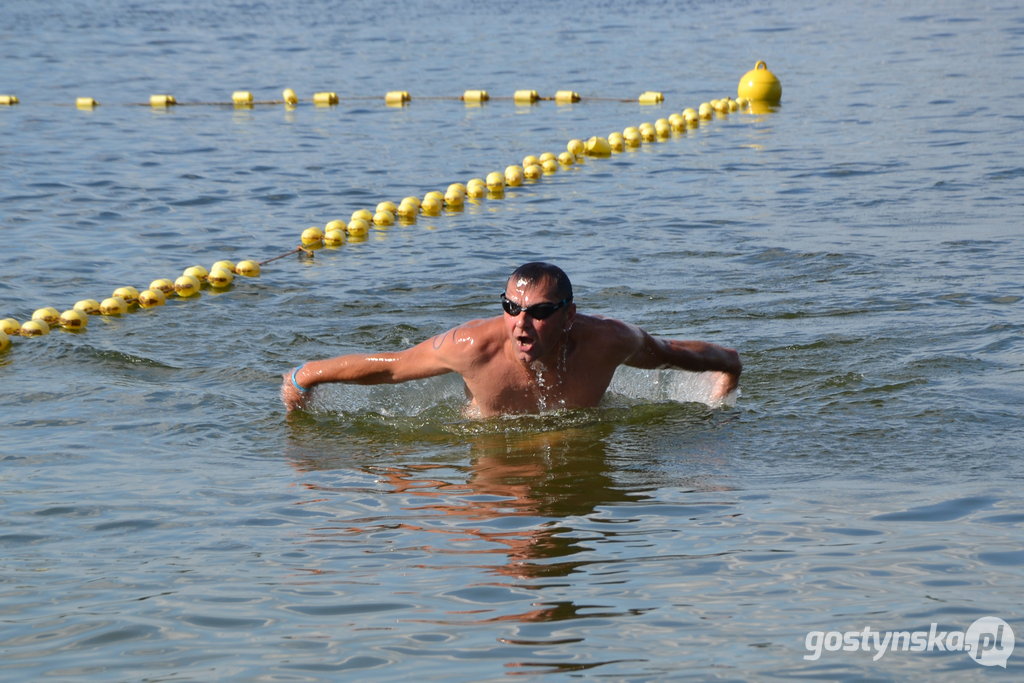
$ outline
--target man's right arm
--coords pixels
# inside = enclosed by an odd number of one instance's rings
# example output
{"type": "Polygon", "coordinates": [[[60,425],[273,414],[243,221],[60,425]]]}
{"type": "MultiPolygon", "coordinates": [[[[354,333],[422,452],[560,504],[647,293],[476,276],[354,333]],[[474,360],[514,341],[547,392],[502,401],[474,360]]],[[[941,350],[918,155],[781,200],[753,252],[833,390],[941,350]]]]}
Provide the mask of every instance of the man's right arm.
{"type": "Polygon", "coordinates": [[[336,382],[367,385],[397,383],[430,377],[454,371],[459,371],[465,343],[457,332],[462,328],[456,328],[402,351],[364,354],[349,354],[327,359],[312,361],[284,374],[281,392],[282,401],[288,410],[303,407],[309,396],[308,390],[320,384],[336,382]]]}

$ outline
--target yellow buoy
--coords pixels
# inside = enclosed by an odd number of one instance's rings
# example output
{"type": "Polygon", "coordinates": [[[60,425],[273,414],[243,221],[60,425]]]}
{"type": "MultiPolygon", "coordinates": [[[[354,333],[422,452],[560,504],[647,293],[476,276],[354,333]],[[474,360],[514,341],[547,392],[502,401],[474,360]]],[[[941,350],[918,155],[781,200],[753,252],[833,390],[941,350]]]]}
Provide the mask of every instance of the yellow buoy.
{"type": "Polygon", "coordinates": [[[363,237],[367,235],[369,231],[370,222],[360,217],[361,218],[353,218],[346,227],[347,234],[354,237],[363,237]]]}
{"type": "Polygon", "coordinates": [[[605,157],[610,155],[612,151],[609,141],[605,138],[597,136],[593,136],[587,140],[585,147],[585,151],[587,155],[598,157],[605,157]]]}
{"type": "MultiPolygon", "coordinates": [[[[175,280],[174,286],[176,294],[180,297],[190,297],[196,295],[200,292],[201,284],[199,280],[195,276],[186,274],[179,277],[175,280]]],[[[103,304],[100,305],[102,309],[103,304]]]]}
{"type": "Polygon", "coordinates": [[[340,246],[344,243],[345,235],[346,234],[344,229],[333,228],[326,231],[324,235],[324,245],[330,247],[336,247],[340,246]]]}
{"type": "Polygon", "coordinates": [[[261,270],[259,263],[251,260],[244,260],[237,263],[235,270],[236,274],[246,277],[259,277],[261,270]]]}
{"type": "Polygon", "coordinates": [[[223,267],[219,267],[211,270],[207,278],[209,283],[212,287],[221,289],[229,286],[233,283],[234,276],[233,272],[223,267]]]}
{"type": "Polygon", "coordinates": [[[385,103],[389,106],[402,106],[411,100],[410,94],[406,91],[389,91],[385,96],[385,103]]]}
{"type": "Polygon", "coordinates": [[[334,92],[318,92],[313,94],[313,103],[317,106],[326,106],[337,105],[339,101],[338,95],[334,92]]]}
{"type": "Polygon", "coordinates": [[[655,91],[646,91],[640,95],[638,99],[639,104],[644,105],[651,105],[658,104],[664,101],[663,93],[655,91]]]}
{"type": "Polygon", "coordinates": [[[466,193],[456,189],[454,190],[449,190],[445,193],[443,201],[444,205],[448,208],[452,208],[456,209],[464,206],[466,193]]]}
{"type": "Polygon", "coordinates": [[[625,142],[623,134],[617,131],[614,131],[608,135],[607,139],[610,148],[612,152],[622,152],[625,147],[625,142]]]}
{"type": "Polygon", "coordinates": [[[44,307],[33,312],[32,317],[33,320],[41,320],[47,323],[47,325],[52,326],[58,324],[60,316],[60,314],[54,307],[44,307]]]}
{"type": "Polygon", "coordinates": [[[0,320],[0,331],[1,331],[9,335],[15,335],[19,334],[21,324],[16,320],[12,318],[7,318],[0,320]]]}
{"type": "Polygon", "coordinates": [[[425,194],[424,199],[431,198],[435,199],[438,201],[443,203],[444,197],[444,193],[437,190],[429,192],[425,194]]]}
{"type": "Polygon", "coordinates": [[[673,131],[679,132],[683,132],[687,126],[684,117],[679,113],[674,113],[669,115],[667,120],[673,131]]]}
{"type": "Polygon", "coordinates": [[[539,99],[539,93],[535,90],[517,90],[514,94],[513,99],[515,104],[520,105],[530,105],[536,103],[539,99]]]}
{"type": "Polygon", "coordinates": [[[199,265],[194,265],[184,270],[183,275],[195,277],[200,283],[205,282],[209,272],[205,267],[199,265]]]}
{"type": "Polygon", "coordinates": [[[235,264],[228,260],[221,260],[216,262],[211,266],[210,271],[211,272],[216,268],[220,267],[232,272],[233,273],[235,269],[235,264]]]}
{"type": "Polygon", "coordinates": [[[149,290],[158,290],[162,292],[166,295],[168,295],[174,292],[174,284],[172,280],[165,278],[159,278],[153,280],[149,285],[149,290]]]}
{"type": "Polygon", "coordinates": [[[107,316],[114,315],[122,315],[128,312],[128,304],[121,297],[111,297],[103,300],[100,304],[100,313],[107,316]]]}
{"type": "Polygon", "coordinates": [[[420,203],[418,199],[414,202],[408,201],[408,199],[403,199],[396,211],[396,215],[403,220],[411,220],[415,218],[419,211],[420,203]]]}
{"type": "Polygon", "coordinates": [[[465,90],[462,96],[463,101],[468,104],[477,104],[490,100],[487,90],[465,90]]]}
{"type": "Polygon", "coordinates": [[[406,203],[413,204],[418,208],[419,208],[421,201],[419,197],[415,196],[408,196],[402,199],[402,203],[406,203]]]}
{"type": "Polygon", "coordinates": [[[420,209],[424,216],[436,216],[440,215],[443,200],[429,194],[423,198],[420,209]]]}
{"type": "Polygon", "coordinates": [[[557,158],[559,164],[566,166],[570,166],[576,163],[577,159],[576,155],[571,152],[567,151],[559,154],[557,158]]]}
{"type": "Polygon", "coordinates": [[[377,204],[375,208],[375,212],[386,211],[393,213],[397,210],[397,206],[394,202],[390,201],[382,201],[377,204]]]}
{"type": "Polygon", "coordinates": [[[299,100],[298,96],[294,90],[290,88],[287,88],[282,91],[282,98],[285,103],[291,105],[297,104],[299,100]]]}
{"type": "Polygon", "coordinates": [[[556,173],[559,169],[559,165],[557,159],[552,158],[550,159],[546,159],[541,162],[541,166],[544,174],[549,175],[556,173]]]}
{"type": "Polygon", "coordinates": [[[368,223],[372,221],[373,213],[367,209],[360,209],[353,212],[350,217],[350,221],[358,219],[364,220],[368,223]]]}
{"type": "Polygon", "coordinates": [[[578,102],[582,99],[577,92],[568,90],[561,90],[556,92],[555,97],[556,104],[566,104],[578,102]]]}
{"type": "Polygon", "coordinates": [[[92,109],[99,105],[98,101],[91,97],[78,97],[76,100],[76,107],[80,109],[92,109]]]}
{"type": "Polygon", "coordinates": [[[501,172],[493,171],[486,176],[485,181],[487,187],[489,191],[499,191],[504,188],[505,180],[504,176],[501,172]]]}
{"type": "Polygon", "coordinates": [[[683,110],[682,115],[688,126],[695,127],[699,125],[699,115],[696,109],[692,108],[687,108],[683,110]]]}
{"type": "Polygon", "coordinates": [[[303,246],[311,246],[321,244],[323,239],[323,231],[317,226],[311,226],[303,231],[301,234],[300,239],[303,246]]]}
{"type": "Polygon", "coordinates": [[[585,144],[582,140],[576,139],[572,139],[567,143],[566,150],[576,156],[579,156],[585,153],[585,144]]]}
{"type": "Polygon", "coordinates": [[[62,328],[68,330],[83,330],[87,326],[88,320],[86,314],[74,309],[70,309],[63,312],[59,318],[59,323],[62,328]]]}
{"type": "Polygon", "coordinates": [[[6,332],[0,331],[0,352],[7,350],[10,346],[10,340],[8,335],[6,332]]]}
{"type": "Polygon", "coordinates": [[[166,302],[166,293],[160,289],[154,289],[150,288],[139,293],[138,302],[141,307],[147,309],[162,305],[166,302]]]}
{"type": "Polygon", "coordinates": [[[516,187],[522,185],[524,178],[523,168],[518,165],[511,165],[506,167],[504,175],[505,181],[505,185],[512,187],[516,187]]]}
{"type": "Polygon", "coordinates": [[[393,225],[395,221],[395,217],[393,212],[385,209],[386,210],[378,210],[373,217],[373,222],[375,226],[385,227],[393,225]]]}
{"type": "Polygon", "coordinates": [[[165,94],[152,94],[149,99],[150,106],[156,108],[164,108],[178,104],[177,103],[175,97],[173,95],[165,94]]]}
{"type": "Polygon", "coordinates": [[[534,180],[540,179],[543,174],[543,169],[540,165],[535,163],[525,167],[523,170],[523,175],[525,179],[534,180]]]}
{"type": "Polygon", "coordinates": [[[667,119],[662,118],[657,120],[655,123],[655,129],[656,137],[660,139],[665,139],[671,136],[672,127],[671,126],[667,119]]]}
{"type": "Polygon", "coordinates": [[[42,336],[50,333],[50,327],[44,320],[29,320],[22,324],[20,328],[20,336],[29,337],[42,336]]]}
{"type": "Polygon", "coordinates": [[[3,94],[5,95],[0,95],[0,105],[6,106],[19,104],[19,100],[17,96],[8,94],[3,94]]]}
{"type": "Polygon", "coordinates": [[[120,287],[114,290],[112,294],[113,297],[121,297],[126,303],[130,305],[136,302],[138,297],[139,292],[136,288],[129,286],[123,286],[125,287],[120,287]]]}
{"type": "Polygon", "coordinates": [[[250,91],[234,91],[232,94],[232,103],[237,107],[244,107],[251,106],[254,100],[253,95],[250,91]]]}
{"type": "Polygon", "coordinates": [[[744,74],[740,80],[737,89],[737,96],[753,101],[761,101],[777,105],[781,100],[782,90],[781,82],[767,67],[765,61],[758,61],[753,69],[744,74]]]}
{"type": "Polygon", "coordinates": [[[704,120],[711,119],[713,114],[713,109],[712,105],[708,102],[704,102],[699,105],[698,114],[699,118],[704,120]]]}
{"type": "Polygon", "coordinates": [[[94,315],[99,313],[99,302],[93,299],[84,299],[74,303],[73,309],[78,310],[87,315],[94,315]]]}
{"type": "Polygon", "coordinates": [[[528,166],[541,163],[539,157],[532,155],[528,155],[523,158],[521,165],[524,169],[528,166]]]}

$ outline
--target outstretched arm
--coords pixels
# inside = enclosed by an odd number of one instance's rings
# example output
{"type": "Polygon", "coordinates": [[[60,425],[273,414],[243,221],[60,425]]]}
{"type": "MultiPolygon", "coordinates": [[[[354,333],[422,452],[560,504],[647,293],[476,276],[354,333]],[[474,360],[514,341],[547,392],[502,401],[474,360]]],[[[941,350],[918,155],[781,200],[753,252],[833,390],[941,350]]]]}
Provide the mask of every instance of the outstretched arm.
{"type": "Polygon", "coordinates": [[[287,410],[304,407],[309,397],[309,390],[320,384],[337,382],[367,385],[397,383],[439,375],[456,370],[458,349],[455,343],[444,343],[450,338],[456,337],[453,330],[423,342],[403,351],[366,354],[350,354],[327,359],[308,362],[296,369],[290,370],[283,375],[281,398],[287,410]]]}
{"type": "Polygon", "coordinates": [[[715,401],[722,399],[737,388],[742,366],[739,355],[735,350],[707,342],[677,340],[657,338],[639,328],[635,328],[637,336],[636,350],[624,363],[634,367],[652,369],[657,368],[672,367],[694,372],[711,372],[716,373],[714,389],[710,398],[715,401]]]}

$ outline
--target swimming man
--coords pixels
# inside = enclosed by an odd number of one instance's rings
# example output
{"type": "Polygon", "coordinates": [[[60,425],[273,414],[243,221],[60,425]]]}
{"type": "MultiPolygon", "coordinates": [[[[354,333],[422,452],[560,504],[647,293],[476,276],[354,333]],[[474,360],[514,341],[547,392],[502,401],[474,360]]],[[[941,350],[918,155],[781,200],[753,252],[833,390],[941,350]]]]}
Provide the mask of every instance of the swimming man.
{"type": "Polygon", "coordinates": [[[501,297],[503,315],[468,322],[400,352],[355,354],[308,362],[285,374],[280,394],[288,411],[305,406],[311,388],[324,383],[382,384],[398,383],[457,371],[464,379],[470,413],[482,417],[504,414],[536,413],[548,410],[593,407],[600,402],[619,364],[640,368],[675,368],[688,371],[715,373],[711,401],[719,401],[736,389],[743,366],[736,351],[712,343],[655,338],[637,326],[613,319],[577,313],[570,280],[559,267],[537,261],[520,266],[510,276],[501,297]]]}

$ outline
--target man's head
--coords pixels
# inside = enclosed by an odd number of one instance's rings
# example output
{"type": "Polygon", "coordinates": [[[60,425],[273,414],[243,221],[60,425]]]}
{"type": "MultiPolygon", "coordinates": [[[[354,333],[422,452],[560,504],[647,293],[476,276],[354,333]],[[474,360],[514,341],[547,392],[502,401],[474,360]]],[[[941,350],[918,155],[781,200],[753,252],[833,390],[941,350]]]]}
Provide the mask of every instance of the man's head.
{"type": "Polygon", "coordinates": [[[575,317],[572,286],[567,275],[557,266],[541,262],[532,262],[520,266],[510,275],[502,296],[505,326],[516,358],[527,363],[543,359],[556,351],[560,342],[564,340],[575,317]]]}

